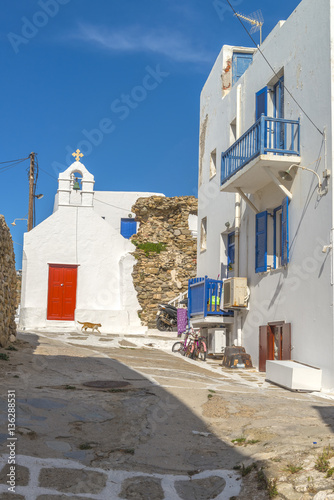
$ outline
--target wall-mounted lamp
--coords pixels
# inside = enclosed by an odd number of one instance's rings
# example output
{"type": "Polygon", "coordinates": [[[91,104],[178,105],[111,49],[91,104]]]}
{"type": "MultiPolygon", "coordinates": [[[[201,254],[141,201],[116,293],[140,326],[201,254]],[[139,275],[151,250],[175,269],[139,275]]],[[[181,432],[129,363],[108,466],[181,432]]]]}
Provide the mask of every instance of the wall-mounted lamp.
{"type": "Polygon", "coordinates": [[[322,251],[323,253],[327,253],[327,251],[332,249],[332,244],[327,245],[323,246],[322,251]]]}
{"type": "MultiPolygon", "coordinates": [[[[313,173],[317,177],[318,181],[318,193],[321,194],[325,194],[327,191],[327,187],[326,185],[325,190],[323,193],[323,188],[319,174],[315,171],[309,168],[301,166],[296,164],[292,164],[286,171],[279,171],[279,176],[284,180],[289,181],[289,182],[293,180],[293,178],[290,172],[293,167],[299,168],[313,173]]],[[[324,180],[330,177],[330,171],[326,169],[323,173],[324,180]]]]}
{"type": "Polygon", "coordinates": [[[15,218],[13,222],[12,221],[11,225],[16,226],[16,225],[15,221],[18,220],[23,220],[28,221],[28,219],[26,218],[15,218]]]}

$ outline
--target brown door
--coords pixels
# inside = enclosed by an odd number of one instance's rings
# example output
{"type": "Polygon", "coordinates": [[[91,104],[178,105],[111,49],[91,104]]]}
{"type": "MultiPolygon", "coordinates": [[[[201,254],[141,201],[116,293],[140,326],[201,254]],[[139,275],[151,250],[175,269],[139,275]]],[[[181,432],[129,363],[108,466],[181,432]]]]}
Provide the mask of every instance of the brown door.
{"type": "Polygon", "coordinates": [[[259,371],[262,372],[266,371],[266,360],[291,360],[291,324],[289,323],[280,322],[261,326],[259,329],[259,371]]]}

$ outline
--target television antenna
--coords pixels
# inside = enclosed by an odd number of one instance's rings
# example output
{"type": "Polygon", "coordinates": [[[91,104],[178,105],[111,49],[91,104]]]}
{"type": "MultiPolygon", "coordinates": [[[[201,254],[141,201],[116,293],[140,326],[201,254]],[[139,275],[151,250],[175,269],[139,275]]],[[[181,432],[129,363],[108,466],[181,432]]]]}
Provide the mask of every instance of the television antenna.
{"type": "Polygon", "coordinates": [[[248,16],[246,16],[240,13],[235,13],[236,16],[252,24],[252,27],[250,31],[251,34],[260,31],[260,46],[262,43],[262,27],[264,23],[263,15],[262,14],[261,10],[258,10],[248,16]]]}

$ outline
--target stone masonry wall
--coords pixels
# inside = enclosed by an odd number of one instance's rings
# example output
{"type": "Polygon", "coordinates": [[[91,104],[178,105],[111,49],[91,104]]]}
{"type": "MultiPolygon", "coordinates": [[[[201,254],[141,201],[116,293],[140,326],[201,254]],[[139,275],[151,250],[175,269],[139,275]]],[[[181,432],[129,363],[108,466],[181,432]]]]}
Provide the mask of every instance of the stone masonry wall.
{"type": "Polygon", "coordinates": [[[132,276],[140,305],[142,309],[140,316],[142,323],[150,328],[156,328],[156,316],[158,304],[162,302],[167,302],[174,298],[182,292],[186,291],[188,286],[188,279],[196,276],[196,239],[191,234],[188,223],[189,214],[197,215],[197,198],[190,196],[166,198],[157,196],[146,198],[139,198],[131,210],[136,214],[136,219],[140,224],[137,234],[132,236],[131,240],[137,245],[134,255],[137,260],[132,276]],[[144,248],[137,248],[143,244],[144,248]]]}
{"type": "Polygon", "coordinates": [[[17,294],[17,283],[15,267],[15,260],[11,235],[3,215],[0,215],[0,346],[5,347],[9,344],[11,336],[16,334],[16,325],[14,320],[15,318],[17,294]]]}

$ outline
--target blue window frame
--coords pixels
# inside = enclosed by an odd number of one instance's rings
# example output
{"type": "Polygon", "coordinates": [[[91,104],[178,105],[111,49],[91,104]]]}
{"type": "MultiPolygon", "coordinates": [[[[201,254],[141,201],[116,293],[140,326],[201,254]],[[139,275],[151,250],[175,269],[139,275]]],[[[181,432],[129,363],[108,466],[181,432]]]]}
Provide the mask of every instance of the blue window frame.
{"type": "Polygon", "coordinates": [[[267,271],[267,225],[268,213],[269,212],[266,211],[256,214],[256,257],[255,268],[256,272],[263,272],[267,271]]]}
{"type": "MultiPolygon", "coordinates": [[[[272,269],[276,269],[282,266],[286,266],[289,262],[289,199],[287,196],[283,201],[281,206],[275,208],[271,217],[273,221],[273,246],[270,245],[270,250],[272,247],[273,255],[272,269]]],[[[256,272],[263,272],[267,271],[268,249],[268,212],[267,211],[256,214],[256,272]]],[[[271,254],[271,249],[269,253],[271,254]]]]}
{"type": "Polygon", "coordinates": [[[284,77],[283,75],[275,85],[274,88],[274,117],[277,118],[284,118],[284,77]]]}
{"type": "Polygon", "coordinates": [[[286,266],[289,261],[289,220],[288,211],[289,199],[290,198],[286,197],[283,202],[282,206],[281,231],[281,265],[286,266]]]}
{"type": "Polygon", "coordinates": [[[252,62],[253,58],[253,54],[246,53],[234,52],[232,58],[232,85],[234,85],[237,81],[244,73],[252,62]]]}
{"type": "Polygon", "coordinates": [[[136,234],[137,228],[137,224],[135,220],[128,218],[122,218],[121,221],[121,235],[125,238],[129,239],[133,234],[136,234]]]}
{"type": "Polygon", "coordinates": [[[268,88],[267,86],[262,89],[256,93],[256,120],[258,120],[261,116],[263,113],[266,117],[267,115],[267,100],[268,88]]]}
{"type": "Polygon", "coordinates": [[[227,272],[228,277],[234,271],[235,257],[235,232],[233,232],[228,234],[228,274],[227,272]]]}

